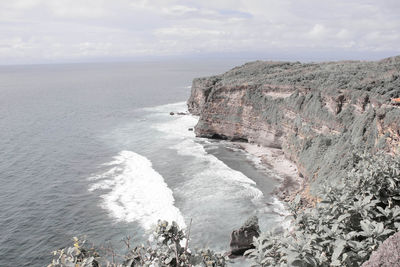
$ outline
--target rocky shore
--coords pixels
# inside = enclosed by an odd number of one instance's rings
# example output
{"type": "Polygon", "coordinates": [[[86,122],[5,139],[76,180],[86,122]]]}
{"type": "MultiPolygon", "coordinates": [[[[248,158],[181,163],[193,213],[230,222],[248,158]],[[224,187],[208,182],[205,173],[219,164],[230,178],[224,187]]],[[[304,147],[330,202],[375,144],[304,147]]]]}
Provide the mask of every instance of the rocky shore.
{"type": "MultiPolygon", "coordinates": [[[[248,150],[254,150],[250,144],[258,145],[257,149],[268,148],[275,149],[263,153],[264,163],[274,165],[277,171],[291,173],[280,173],[286,178],[285,183],[290,184],[290,189],[284,184],[281,188],[295,193],[300,187],[304,202],[312,203],[318,201],[319,187],[337,182],[337,178],[353,166],[352,158],[354,152],[374,153],[381,151],[394,155],[400,153],[400,108],[395,100],[400,97],[400,56],[373,62],[351,61],[316,63],[282,62],[271,62],[255,61],[235,68],[221,75],[204,78],[194,79],[188,106],[190,113],[201,116],[195,130],[197,136],[245,142],[248,150]],[[291,162],[295,163],[297,175],[293,175],[293,170],[285,167],[291,162]]],[[[285,199],[289,192],[279,194],[285,199]]]]}
{"type": "Polygon", "coordinates": [[[259,158],[261,164],[265,166],[276,174],[276,178],[280,181],[280,186],[274,190],[274,194],[281,200],[288,200],[292,199],[296,192],[298,192],[304,185],[304,180],[299,174],[297,167],[294,162],[289,159],[285,157],[283,150],[279,148],[267,147],[262,146],[255,144],[241,142],[236,144],[249,154],[259,158]]]}
{"type": "MultiPolygon", "coordinates": [[[[360,61],[350,61],[315,63],[285,62],[268,62],[258,61],[245,64],[220,75],[195,79],[192,85],[192,92],[187,104],[190,112],[199,116],[199,121],[194,130],[197,136],[238,142],[239,146],[257,157],[283,180],[275,193],[281,199],[289,201],[300,195],[300,206],[314,207],[321,199],[323,189],[338,186],[357,163],[355,154],[373,155],[380,153],[396,157],[400,154],[400,56],[372,62],[360,61]]],[[[365,266],[392,266],[385,258],[396,261],[400,252],[398,245],[392,252],[385,248],[394,242],[388,239],[365,266]]],[[[336,257],[334,252],[330,259],[336,257]]]]}

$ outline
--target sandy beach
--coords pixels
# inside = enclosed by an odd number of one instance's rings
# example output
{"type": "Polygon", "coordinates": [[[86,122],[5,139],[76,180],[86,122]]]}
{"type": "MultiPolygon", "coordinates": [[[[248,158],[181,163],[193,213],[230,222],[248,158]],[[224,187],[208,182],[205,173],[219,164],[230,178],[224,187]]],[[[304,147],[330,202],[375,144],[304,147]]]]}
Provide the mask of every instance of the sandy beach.
{"type": "Polygon", "coordinates": [[[260,146],[255,144],[236,142],[235,144],[248,153],[254,156],[259,158],[262,165],[265,165],[276,174],[276,176],[281,182],[280,186],[275,189],[274,194],[282,200],[289,200],[293,194],[293,193],[298,191],[303,185],[304,179],[300,177],[298,171],[297,167],[294,162],[291,161],[286,158],[283,151],[280,149],[260,146]]]}

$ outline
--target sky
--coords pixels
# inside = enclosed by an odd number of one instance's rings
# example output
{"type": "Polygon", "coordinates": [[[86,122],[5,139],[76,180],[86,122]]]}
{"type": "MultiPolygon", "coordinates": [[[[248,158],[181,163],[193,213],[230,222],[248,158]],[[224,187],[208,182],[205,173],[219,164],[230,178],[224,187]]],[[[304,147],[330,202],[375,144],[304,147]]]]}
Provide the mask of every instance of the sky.
{"type": "Polygon", "coordinates": [[[0,0],[0,65],[64,62],[81,62],[168,58],[252,58],[257,59],[319,61],[324,60],[357,59],[368,60],[400,55],[400,0],[203,0],[199,1],[159,0],[0,0]]]}

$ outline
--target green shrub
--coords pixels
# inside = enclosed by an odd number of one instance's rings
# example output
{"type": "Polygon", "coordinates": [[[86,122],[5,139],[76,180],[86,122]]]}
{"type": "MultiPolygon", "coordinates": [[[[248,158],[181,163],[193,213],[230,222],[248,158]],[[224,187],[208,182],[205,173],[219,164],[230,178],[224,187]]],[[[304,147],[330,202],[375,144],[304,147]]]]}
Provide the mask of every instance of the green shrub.
{"type": "Polygon", "coordinates": [[[99,267],[103,266],[112,267],[161,266],[203,266],[207,267],[226,266],[226,259],[225,257],[210,250],[198,250],[192,253],[188,247],[188,242],[189,234],[187,234],[173,221],[171,225],[166,221],[159,221],[154,234],[154,241],[146,246],[137,246],[132,249],[130,246],[130,238],[124,240],[127,247],[128,251],[125,255],[119,255],[112,249],[87,247],[85,241],[81,241],[75,237],[73,247],[58,250],[53,252],[53,258],[52,263],[47,267],[99,267]],[[181,243],[186,243],[183,248],[181,243]]]}
{"type": "Polygon", "coordinates": [[[359,266],[369,258],[370,253],[378,247],[387,237],[400,229],[400,159],[381,154],[376,156],[367,155],[361,156],[354,156],[354,168],[347,176],[341,179],[341,183],[334,187],[328,186],[324,188],[321,197],[322,201],[314,208],[302,209],[299,196],[289,205],[292,212],[292,230],[275,233],[263,233],[259,238],[255,239],[255,249],[247,251],[248,256],[253,259],[257,266],[359,266]]]}

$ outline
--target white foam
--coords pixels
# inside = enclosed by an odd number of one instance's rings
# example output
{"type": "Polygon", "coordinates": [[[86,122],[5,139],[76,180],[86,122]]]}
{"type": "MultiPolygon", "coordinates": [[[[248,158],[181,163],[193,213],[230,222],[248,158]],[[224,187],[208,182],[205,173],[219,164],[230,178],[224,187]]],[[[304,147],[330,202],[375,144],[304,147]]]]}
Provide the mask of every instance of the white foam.
{"type": "Polygon", "coordinates": [[[182,116],[177,116],[170,121],[163,123],[154,124],[152,127],[157,130],[162,132],[166,134],[165,137],[168,138],[177,138],[182,139],[186,138],[193,139],[195,138],[195,134],[194,131],[189,131],[189,128],[194,128],[198,121],[198,118],[194,116],[190,115],[184,115],[182,116]]]}
{"type": "Polygon", "coordinates": [[[186,102],[178,102],[176,103],[168,104],[152,107],[147,107],[142,109],[142,110],[151,112],[164,113],[168,113],[169,116],[169,112],[173,111],[174,112],[186,112],[187,110],[186,102]]]}
{"type": "Polygon", "coordinates": [[[89,177],[89,180],[94,181],[102,179],[109,177],[113,175],[121,169],[117,167],[114,167],[109,170],[101,174],[95,175],[91,177],[89,177]]]}
{"type": "MultiPolygon", "coordinates": [[[[178,143],[170,148],[177,150],[179,155],[192,156],[196,158],[195,164],[199,166],[206,166],[194,175],[198,181],[211,182],[218,184],[223,180],[223,184],[233,186],[231,189],[235,188],[235,195],[251,199],[253,203],[258,204],[263,201],[263,193],[257,187],[256,183],[244,174],[229,167],[223,162],[206,151],[203,146],[197,142],[193,131],[188,131],[188,128],[194,128],[198,121],[198,117],[190,115],[180,116],[170,116],[168,111],[177,110],[183,110],[187,107],[185,102],[154,107],[152,111],[161,112],[169,119],[165,122],[153,125],[152,127],[164,133],[166,138],[173,139],[177,139],[178,143]]],[[[270,170],[262,163],[260,158],[241,149],[229,142],[221,141],[220,142],[234,151],[240,151],[245,153],[248,160],[252,162],[256,168],[265,172],[268,176],[275,177],[275,173],[270,170]]],[[[289,213],[282,202],[273,197],[272,207],[270,207],[271,211],[279,215],[278,219],[286,228],[290,226],[284,219],[289,213]]],[[[206,139],[201,139],[205,144],[212,144],[206,139]]]]}
{"type": "Polygon", "coordinates": [[[292,229],[293,226],[290,219],[291,214],[286,208],[282,201],[274,197],[273,200],[273,202],[271,203],[273,207],[273,212],[274,212],[280,215],[280,216],[277,220],[277,221],[282,228],[286,230],[288,230],[292,229]]]}
{"type": "Polygon", "coordinates": [[[140,223],[145,229],[149,230],[156,224],[158,220],[176,221],[181,227],[185,227],[185,223],[182,215],[178,208],[174,206],[174,200],[173,193],[159,173],[152,168],[152,163],[147,158],[132,151],[121,151],[110,163],[104,164],[113,168],[100,175],[95,176],[89,179],[97,181],[89,189],[89,191],[100,190],[110,190],[102,195],[103,200],[102,207],[109,211],[112,216],[119,221],[131,222],[136,221],[140,223]]]}
{"type": "Polygon", "coordinates": [[[272,203],[271,203],[273,207],[273,212],[277,213],[278,214],[283,217],[289,216],[290,214],[291,213],[287,210],[282,201],[281,201],[275,197],[274,196],[272,203]]]}
{"type": "Polygon", "coordinates": [[[223,162],[214,156],[206,152],[203,146],[196,142],[194,131],[189,131],[188,128],[192,128],[198,123],[198,117],[190,115],[183,116],[177,116],[165,122],[153,125],[154,128],[161,132],[165,133],[165,138],[173,139],[177,139],[178,143],[170,147],[175,150],[181,155],[196,157],[196,166],[207,166],[207,167],[193,175],[199,179],[204,179],[204,181],[219,183],[229,185],[237,190],[236,196],[250,198],[253,203],[259,202],[263,197],[263,193],[256,187],[256,183],[241,172],[232,169],[223,162]],[[210,179],[206,180],[208,176],[210,179]]]}
{"type": "Polygon", "coordinates": [[[194,140],[187,139],[170,148],[176,149],[179,155],[192,156],[197,157],[197,164],[201,166],[208,166],[195,175],[198,178],[207,177],[211,177],[214,182],[236,187],[236,195],[241,197],[250,198],[254,204],[259,204],[259,202],[263,197],[263,192],[256,187],[256,183],[241,172],[232,169],[223,162],[214,156],[206,152],[203,146],[195,142],[194,140]]]}

